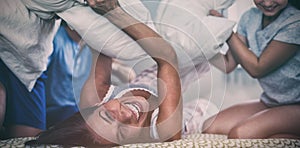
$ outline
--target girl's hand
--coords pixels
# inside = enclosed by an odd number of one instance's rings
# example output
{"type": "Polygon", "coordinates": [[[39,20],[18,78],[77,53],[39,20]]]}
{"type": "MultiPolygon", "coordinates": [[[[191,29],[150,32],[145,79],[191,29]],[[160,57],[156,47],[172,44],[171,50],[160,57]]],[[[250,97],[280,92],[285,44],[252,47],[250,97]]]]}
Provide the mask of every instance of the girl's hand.
{"type": "Polygon", "coordinates": [[[89,6],[96,12],[101,15],[103,15],[110,11],[115,9],[121,6],[119,5],[118,0],[87,0],[89,6]]]}
{"type": "Polygon", "coordinates": [[[209,15],[215,16],[218,17],[224,17],[222,14],[217,11],[212,9],[212,10],[209,11],[209,15]]]}

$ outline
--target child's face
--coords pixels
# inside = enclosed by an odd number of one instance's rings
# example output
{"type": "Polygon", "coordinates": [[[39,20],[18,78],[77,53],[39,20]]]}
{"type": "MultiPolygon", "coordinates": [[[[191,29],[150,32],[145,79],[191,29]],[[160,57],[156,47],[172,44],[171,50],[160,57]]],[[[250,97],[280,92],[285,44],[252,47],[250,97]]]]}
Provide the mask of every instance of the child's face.
{"type": "MultiPolygon", "coordinates": [[[[127,140],[133,137],[137,138],[142,131],[142,127],[145,125],[147,116],[148,115],[149,105],[145,98],[137,96],[133,97],[122,97],[118,99],[114,99],[102,104],[91,114],[87,120],[91,128],[100,136],[110,141],[104,144],[119,143],[117,144],[129,142],[127,140]]],[[[101,143],[105,143],[102,140],[101,143]]]]}
{"type": "Polygon", "coordinates": [[[274,16],[280,13],[280,11],[286,7],[288,3],[288,0],[254,0],[254,2],[258,9],[259,9],[265,14],[263,15],[270,16],[274,16]]]}

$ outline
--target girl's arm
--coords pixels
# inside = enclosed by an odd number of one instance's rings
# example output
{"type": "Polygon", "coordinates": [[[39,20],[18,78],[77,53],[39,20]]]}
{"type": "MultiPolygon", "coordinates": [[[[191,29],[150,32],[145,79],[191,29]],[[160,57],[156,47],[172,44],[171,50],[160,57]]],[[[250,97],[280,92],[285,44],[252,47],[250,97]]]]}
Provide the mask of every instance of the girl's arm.
{"type": "Polygon", "coordinates": [[[155,32],[143,23],[140,23],[120,9],[119,9],[117,13],[111,14],[105,16],[113,23],[118,26],[129,26],[124,28],[123,27],[123,31],[133,38],[156,62],[158,65],[158,96],[160,102],[159,109],[159,113],[157,121],[157,125],[160,138],[164,141],[167,140],[173,140],[181,138],[181,132],[182,110],[181,93],[181,89],[177,65],[177,57],[172,47],[155,32]],[[134,22],[134,24],[130,25],[126,25],[125,22],[131,23],[134,22]]]}
{"type": "MultiPolygon", "coordinates": [[[[291,57],[295,55],[298,50],[300,46],[298,45],[290,44],[274,40],[272,40],[260,56],[258,57],[250,50],[248,48],[245,37],[243,37],[235,33],[234,32],[228,40],[229,48],[230,46],[230,51],[227,56],[223,57],[226,66],[225,71],[230,71],[233,66],[238,63],[254,78],[259,78],[264,76],[275,70],[288,61],[291,57]]],[[[222,17],[222,15],[215,10],[211,10],[210,15],[222,17]]],[[[211,60],[218,65],[222,62],[219,57],[211,60]]]]}
{"type": "Polygon", "coordinates": [[[210,63],[220,70],[226,73],[230,73],[231,72],[236,68],[237,64],[237,63],[233,57],[231,52],[229,49],[228,52],[224,55],[220,53],[216,54],[215,56],[210,59],[209,60],[210,63]]]}
{"type": "Polygon", "coordinates": [[[81,95],[80,98],[80,103],[79,105],[81,109],[92,106],[97,103],[101,102],[102,100],[105,96],[109,88],[111,83],[112,59],[109,57],[99,53],[91,50],[93,54],[93,62],[91,69],[90,74],[82,89],[81,95]]]}
{"type": "Polygon", "coordinates": [[[299,49],[300,47],[299,45],[290,44],[274,40],[272,40],[260,56],[261,57],[257,57],[252,51],[248,49],[245,45],[239,38],[237,34],[232,34],[232,35],[228,41],[228,43],[230,46],[231,51],[234,56],[234,57],[251,76],[255,78],[259,78],[264,76],[275,70],[285,63],[286,62],[293,56],[294,56],[299,49]]]}
{"type": "Polygon", "coordinates": [[[181,90],[180,81],[178,72],[177,61],[177,57],[175,52],[169,43],[168,43],[160,36],[146,25],[138,21],[132,17],[119,7],[119,5],[115,7],[111,1],[107,2],[111,9],[107,8],[107,7],[103,9],[97,5],[94,9],[101,9],[95,11],[105,16],[111,22],[120,28],[139,44],[153,59],[158,65],[158,94],[160,103],[159,108],[159,113],[157,123],[158,132],[161,140],[164,141],[169,140],[173,140],[181,138],[181,129],[182,113],[181,90]],[[109,12],[108,10],[114,10],[109,12]]]}

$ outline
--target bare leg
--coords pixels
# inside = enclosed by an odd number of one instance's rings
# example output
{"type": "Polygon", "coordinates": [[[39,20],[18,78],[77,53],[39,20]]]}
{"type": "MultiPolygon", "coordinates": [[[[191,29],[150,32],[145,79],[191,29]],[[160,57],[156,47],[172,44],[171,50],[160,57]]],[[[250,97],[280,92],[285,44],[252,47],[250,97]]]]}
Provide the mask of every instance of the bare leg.
{"type": "Polygon", "coordinates": [[[211,117],[204,122],[202,131],[204,132],[202,133],[222,134],[228,135],[231,129],[237,125],[238,123],[263,110],[267,108],[264,104],[257,100],[253,101],[236,105],[230,107],[211,117]]]}
{"type": "Polygon", "coordinates": [[[300,139],[300,127],[299,129],[300,121],[300,105],[288,105],[284,106],[276,107],[266,109],[260,112],[241,122],[231,130],[229,134],[229,138],[296,138],[300,139]]]}
{"type": "Polygon", "coordinates": [[[42,130],[35,128],[27,126],[21,125],[15,125],[13,126],[7,127],[5,131],[6,133],[5,138],[20,137],[33,137],[38,135],[42,130]]]}
{"type": "Polygon", "coordinates": [[[281,138],[294,139],[300,139],[300,136],[299,135],[289,134],[278,134],[274,135],[268,138],[281,138]]]}
{"type": "Polygon", "coordinates": [[[4,87],[0,81],[0,139],[3,135],[4,130],[3,125],[4,119],[6,107],[6,92],[4,87]]]}

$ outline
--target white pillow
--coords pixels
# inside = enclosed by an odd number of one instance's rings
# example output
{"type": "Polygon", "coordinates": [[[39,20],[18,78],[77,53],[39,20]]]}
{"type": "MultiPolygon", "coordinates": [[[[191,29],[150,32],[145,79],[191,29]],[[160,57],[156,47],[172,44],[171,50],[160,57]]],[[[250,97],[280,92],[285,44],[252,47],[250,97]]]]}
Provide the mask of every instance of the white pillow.
{"type": "MultiPolygon", "coordinates": [[[[132,60],[141,58],[147,56],[145,52],[134,40],[104,17],[100,15],[95,13],[91,8],[84,6],[78,5],[57,14],[68,23],[70,27],[74,29],[81,35],[83,39],[89,46],[98,51],[108,56],[122,60],[132,60]]],[[[131,15],[140,21],[146,24],[154,30],[155,29],[150,13],[146,7],[138,0],[119,0],[121,7],[131,15]]]]}
{"type": "MultiPolygon", "coordinates": [[[[208,16],[209,10],[214,9],[220,11],[226,9],[231,6],[234,0],[190,0],[186,1],[180,0],[162,0],[158,7],[157,14],[155,19],[156,27],[158,31],[165,39],[170,41],[174,46],[178,52],[178,57],[180,57],[183,52],[178,50],[184,50],[184,53],[189,56],[192,61],[196,64],[201,61],[209,59],[219,52],[223,44],[228,38],[232,32],[235,22],[229,20],[225,18],[210,16],[208,16]]],[[[190,60],[179,58],[179,61],[180,65],[184,65],[189,64],[190,60]]]]}
{"type": "MultiPolygon", "coordinates": [[[[52,41],[55,33],[54,22],[44,20],[52,18],[55,12],[69,24],[72,28],[76,30],[91,47],[111,57],[123,59],[132,59],[146,56],[147,55],[141,47],[125,33],[111,23],[104,17],[94,12],[90,7],[80,5],[73,0],[21,0],[10,0],[0,5],[1,19],[0,30],[3,37],[0,37],[0,43],[3,43],[0,49],[0,57],[21,81],[30,92],[34,86],[36,81],[41,74],[46,69],[48,61],[47,57],[52,53],[52,41]]],[[[150,14],[146,7],[138,0],[119,0],[122,7],[131,15],[142,22],[147,23],[148,26],[154,28],[150,14]]]]}

